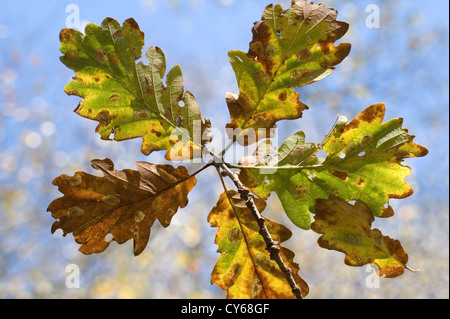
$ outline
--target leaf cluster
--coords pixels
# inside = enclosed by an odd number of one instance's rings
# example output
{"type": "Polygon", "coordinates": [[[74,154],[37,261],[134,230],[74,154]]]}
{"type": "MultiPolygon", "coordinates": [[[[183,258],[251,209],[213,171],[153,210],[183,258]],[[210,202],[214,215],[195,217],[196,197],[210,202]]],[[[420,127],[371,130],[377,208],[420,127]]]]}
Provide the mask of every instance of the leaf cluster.
{"type": "Polygon", "coordinates": [[[260,21],[254,24],[248,52],[233,50],[227,55],[236,76],[239,92],[225,94],[231,121],[225,127],[231,143],[218,155],[209,149],[211,121],[202,118],[200,109],[193,94],[184,90],[181,68],[177,65],[166,73],[165,55],[159,47],[151,46],[145,54],[146,62],[140,61],[144,44],[144,34],[133,19],[128,19],[121,25],[112,18],[106,18],[101,25],[88,24],[84,33],[71,29],[63,29],[60,34],[62,62],[76,74],[64,89],[66,93],[82,98],[74,111],[81,116],[99,122],[96,130],[102,138],[120,141],[135,138],[142,138],[141,152],[146,155],[156,151],[165,151],[165,159],[175,161],[202,158],[207,164],[192,174],[186,167],[138,162],[135,169],[115,170],[113,160],[91,160],[92,167],[104,174],[97,176],[77,171],[73,176],[61,175],[53,181],[63,196],[53,201],[48,208],[55,220],[51,232],[62,228],[64,235],[72,233],[82,252],[86,254],[103,252],[112,240],[121,244],[133,238],[135,256],[145,249],[155,220],[167,228],[178,210],[188,205],[188,196],[196,183],[196,175],[208,167],[215,167],[225,189],[208,216],[208,222],[218,229],[215,242],[221,255],[211,274],[211,282],[226,291],[228,298],[298,298],[308,295],[309,287],[299,274],[300,266],[294,261],[295,253],[281,245],[293,234],[288,228],[261,215],[271,194],[276,193],[286,214],[295,226],[321,234],[319,246],[344,253],[346,265],[360,266],[370,263],[378,266],[380,276],[393,277],[401,275],[407,266],[408,256],[398,241],[385,236],[371,225],[375,218],[386,218],[395,214],[388,201],[392,198],[405,198],[414,192],[404,180],[410,173],[410,168],[402,164],[405,158],[426,156],[428,149],[413,142],[413,137],[402,125],[402,118],[384,121],[385,105],[380,103],[368,107],[349,123],[341,117],[320,144],[308,143],[304,131],[295,132],[275,150],[271,143],[271,132],[279,121],[297,119],[309,108],[301,100],[297,89],[328,77],[348,55],[351,47],[348,43],[335,44],[348,31],[348,24],[337,20],[337,10],[304,1],[293,2],[287,10],[279,4],[266,6],[260,21]],[[237,164],[224,162],[223,157],[235,142],[245,146],[257,144],[255,153],[237,164]],[[222,176],[231,178],[238,190],[227,190],[222,176]],[[326,151],[326,158],[319,157],[319,151],[326,151]]]}

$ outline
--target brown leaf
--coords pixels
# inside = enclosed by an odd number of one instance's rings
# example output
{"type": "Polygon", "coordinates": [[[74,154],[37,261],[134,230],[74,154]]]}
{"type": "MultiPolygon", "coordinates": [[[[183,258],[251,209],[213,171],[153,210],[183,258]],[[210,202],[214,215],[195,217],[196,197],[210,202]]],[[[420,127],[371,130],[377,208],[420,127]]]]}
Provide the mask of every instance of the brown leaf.
{"type": "Polygon", "coordinates": [[[157,218],[165,228],[169,225],[173,216],[179,208],[185,207],[188,202],[187,196],[196,183],[196,178],[190,175],[185,167],[175,168],[169,165],[157,165],[145,162],[136,162],[137,171],[128,169],[117,172],[114,168],[114,163],[109,159],[91,161],[92,168],[104,172],[104,177],[93,176],[84,172],[77,172],[72,176],[62,175],[56,178],[53,182],[64,196],[53,201],[47,209],[57,221],[52,226],[52,234],[58,229],[62,229],[64,236],[72,232],[76,241],[81,244],[80,251],[85,254],[98,253],[104,251],[112,240],[121,244],[132,238],[134,239],[134,254],[139,255],[146,246],[150,235],[150,229],[157,218]]]}

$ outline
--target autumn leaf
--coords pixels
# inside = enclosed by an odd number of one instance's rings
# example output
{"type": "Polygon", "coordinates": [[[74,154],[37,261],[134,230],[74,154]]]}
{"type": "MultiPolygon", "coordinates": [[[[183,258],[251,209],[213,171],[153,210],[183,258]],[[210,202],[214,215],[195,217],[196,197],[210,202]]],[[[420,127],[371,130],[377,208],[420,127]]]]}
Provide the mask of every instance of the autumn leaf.
{"type": "Polygon", "coordinates": [[[182,72],[180,66],[173,67],[166,75],[166,86],[164,86],[163,79],[166,69],[165,55],[160,48],[153,46],[149,48],[145,55],[148,65],[136,61],[141,58],[144,41],[144,34],[133,19],[126,20],[122,26],[114,19],[106,18],[101,25],[87,24],[84,35],[75,29],[63,29],[60,34],[62,61],[67,67],[75,71],[75,77],[64,89],[67,94],[83,97],[75,111],[79,115],[99,122],[96,130],[104,140],[112,139],[119,141],[139,137],[143,138],[141,149],[142,153],[147,155],[156,150],[166,150],[166,159],[179,160],[201,156],[201,134],[205,128],[198,105],[193,95],[189,91],[184,92],[182,72]]]}
{"type": "Polygon", "coordinates": [[[72,232],[76,242],[81,244],[80,251],[85,254],[98,253],[104,251],[112,240],[121,244],[132,238],[134,242],[134,254],[139,255],[147,245],[153,223],[157,220],[165,227],[169,225],[174,214],[188,203],[187,195],[196,184],[196,178],[190,175],[185,167],[175,168],[169,165],[157,165],[145,162],[136,162],[137,171],[128,169],[120,171],[115,170],[113,162],[109,159],[91,161],[91,165],[95,169],[103,172],[104,176],[100,177],[77,171],[73,176],[62,175],[56,178],[53,182],[64,196],[53,201],[47,209],[57,221],[52,225],[52,234],[58,229],[62,229],[64,236],[72,232]]]}
{"type": "MultiPolygon", "coordinates": [[[[208,220],[212,227],[218,227],[215,242],[221,255],[212,273],[211,282],[227,292],[227,298],[242,299],[295,298],[289,285],[275,261],[271,260],[263,238],[259,233],[259,226],[237,192],[231,190],[221,194],[219,200],[208,216],[208,220]]],[[[295,254],[290,250],[281,246],[280,256],[291,270],[294,278],[304,297],[308,294],[309,289],[305,281],[298,275],[299,267],[293,260],[295,254]]],[[[265,218],[266,225],[273,240],[281,244],[291,237],[291,232],[286,227],[265,218]]],[[[256,198],[255,203],[259,211],[263,210],[267,204],[262,200],[256,198]]]]}
{"type": "Polygon", "coordinates": [[[403,274],[405,268],[408,261],[408,256],[399,241],[383,235],[378,229],[371,229],[372,222],[374,221],[374,217],[367,205],[360,201],[356,201],[354,206],[334,196],[330,196],[328,200],[319,199],[316,203],[314,216],[315,220],[311,226],[312,230],[323,235],[318,240],[319,246],[327,249],[340,251],[346,254],[345,263],[350,266],[362,266],[368,264],[376,264],[379,268],[378,275],[393,278],[403,274]]]}
{"type": "Polygon", "coordinates": [[[390,198],[404,198],[413,194],[413,189],[404,180],[412,170],[401,163],[405,158],[426,156],[428,149],[413,142],[414,136],[402,127],[402,119],[400,118],[383,123],[385,108],[384,104],[376,104],[367,108],[350,123],[336,126],[322,147],[327,153],[326,159],[317,157],[318,146],[305,142],[304,132],[296,132],[284,142],[270,162],[261,163],[257,166],[241,168],[240,180],[262,199],[266,199],[272,192],[276,192],[287,215],[295,225],[304,229],[309,229],[311,221],[310,212],[314,214],[314,206],[317,199],[326,199],[330,194],[346,200],[360,200],[368,205],[374,216],[381,217],[390,217],[395,213],[388,204],[390,198]]]}
{"type": "MultiPolygon", "coordinates": [[[[267,6],[262,16],[262,21],[256,22],[252,30],[253,36],[248,53],[235,50],[229,52],[229,59],[237,78],[239,94],[227,93],[227,102],[231,118],[231,122],[226,127],[230,129],[242,129],[234,132],[239,143],[245,145],[256,142],[261,136],[253,130],[273,128],[278,120],[295,119],[302,117],[302,111],[308,108],[303,102],[299,101],[299,95],[293,89],[321,80],[333,72],[334,66],[340,63],[350,52],[350,44],[344,42],[335,47],[334,42],[341,38],[348,30],[348,24],[337,20],[337,11],[333,9],[328,9],[322,4],[317,5],[303,1],[293,2],[291,7],[285,11],[280,4],[267,6]]],[[[271,131],[267,131],[263,137],[269,137],[271,131]]]]}

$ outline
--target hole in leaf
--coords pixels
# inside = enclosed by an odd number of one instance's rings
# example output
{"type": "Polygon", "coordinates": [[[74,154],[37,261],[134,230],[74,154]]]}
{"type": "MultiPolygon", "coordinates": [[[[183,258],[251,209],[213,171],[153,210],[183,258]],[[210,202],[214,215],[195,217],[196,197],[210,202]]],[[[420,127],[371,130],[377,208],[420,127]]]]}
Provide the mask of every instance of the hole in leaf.
{"type": "Polygon", "coordinates": [[[281,30],[276,30],[276,32],[277,36],[281,36],[281,30]]]}
{"type": "Polygon", "coordinates": [[[345,153],[341,153],[339,156],[339,158],[343,159],[347,156],[346,155],[345,153]]]}
{"type": "Polygon", "coordinates": [[[365,154],[365,152],[361,152],[357,155],[360,157],[364,156],[365,154]]]}
{"type": "Polygon", "coordinates": [[[369,145],[373,140],[373,135],[369,134],[365,134],[367,135],[362,136],[360,140],[360,145],[363,147],[365,147],[369,145]]]}
{"type": "Polygon", "coordinates": [[[327,156],[327,152],[323,150],[321,150],[317,152],[316,155],[317,157],[322,158],[326,158],[327,156]]]}
{"type": "Polygon", "coordinates": [[[110,233],[108,233],[105,237],[105,239],[104,237],[105,242],[111,242],[113,238],[113,235],[110,233]]]}
{"type": "Polygon", "coordinates": [[[181,99],[178,103],[179,108],[180,107],[184,107],[185,106],[185,102],[182,100],[181,99]]]}

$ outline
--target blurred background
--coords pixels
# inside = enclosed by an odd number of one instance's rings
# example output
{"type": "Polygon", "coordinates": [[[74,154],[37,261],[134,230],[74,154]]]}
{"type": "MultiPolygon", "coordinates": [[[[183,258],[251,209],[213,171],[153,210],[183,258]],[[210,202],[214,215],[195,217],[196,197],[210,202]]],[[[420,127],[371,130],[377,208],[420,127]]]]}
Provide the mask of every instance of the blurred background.
{"type": "MultiPolygon", "coordinates": [[[[80,98],[64,94],[63,89],[74,74],[59,61],[59,31],[75,21],[70,16],[78,7],[81,30],[89,22],[100,24],[105,17],[113,17],[121,23],[132,16],[145,33],[146,49],[152,45],[160,46],[166,55],[168,69],[179,63],[183,71],[185,88],[195,95],[204,117],[210,118],[214,127],[223,129],[229,118],[224,96],[227,91],[238,93],[234,74],[228,62],[227,53],[230,49],[248,50],[253,22],[260,20],[264,7],[272,2],[263,0],[138,0],[122,1],[50,0],[44,1],[2,0],[0,9],[0,298],[224,298],[226,293],[210,283],[210,274],[219,256],[214,240],[216,231],[205,220],[222,190],[214,168],[209,169],[199,175],[197,185],[189,195],[190,204],[177,213],[166,230],[155,223],[147,248],[139,257],[133,257],[132,240],[120,246],[113,242],[103,254],[86,256],[80,253],[72,235],[50,234],[50,228],[54,221],[46,210],[49,203],[61,195],[51,181],[62,173],[72,175],[77,171],[91,172],[90,159],[108,157],[114,160],[117,169],[134,168],[135,160],[164,163],[163,154],[152,153],[148,158],[140,153],[140,140],[117,142],[102,141],[94,131],[97,124],[72,113],[80,98]],[[79,268],[80,288],[67,288],[66,281],[72,270],[71,264],[79,268]]],[[[300,274],[310,285],[310,298],[449,298],[449,57],[448,2],[443,0],[421,1],[369,1],[323,0],[326,6],[339,10],[338,20],[350,22],[350,30],[341,41],[353,43],[350,55],[327,79],[298,90],[302,99],[310,108],[300,120],[279,122],[280,141],[299,130],[305,130],[308,142],[320,142],[332,126],[337,116],[344,115],[350,120],[371,104],[383,101],[387,107],[386,119],[403,117],[405,126],[416,137],[415,142],[427,147],[430,152],[427,157],[405,161],[413,170],[407,181],[416,191],[410,198],[390,202],[396,213],[394,217],[375,221],[374,226],[390,237],[399,239],[409,255],[409,266],[420,271],[415,273],[409,272],[395,279],[381,279],[379,288],[368,288],[366,282],[371,273],[367,267],[354,268],[345,266],[343,253],[324,250],[316,245],[318,234],[295,228],[283,214],[275,194],[271,196],[265,215],[293,229],[294,236],[285,245],[296,253],[295,261],[301,265],[300,274]],[[380,10],[380,28],[367,28],[366,20],[372,12],[366,12],[367,5],[376,4],[380,10]]],[[[279,1],[286,9],[291,1],[279,1]]]]}

